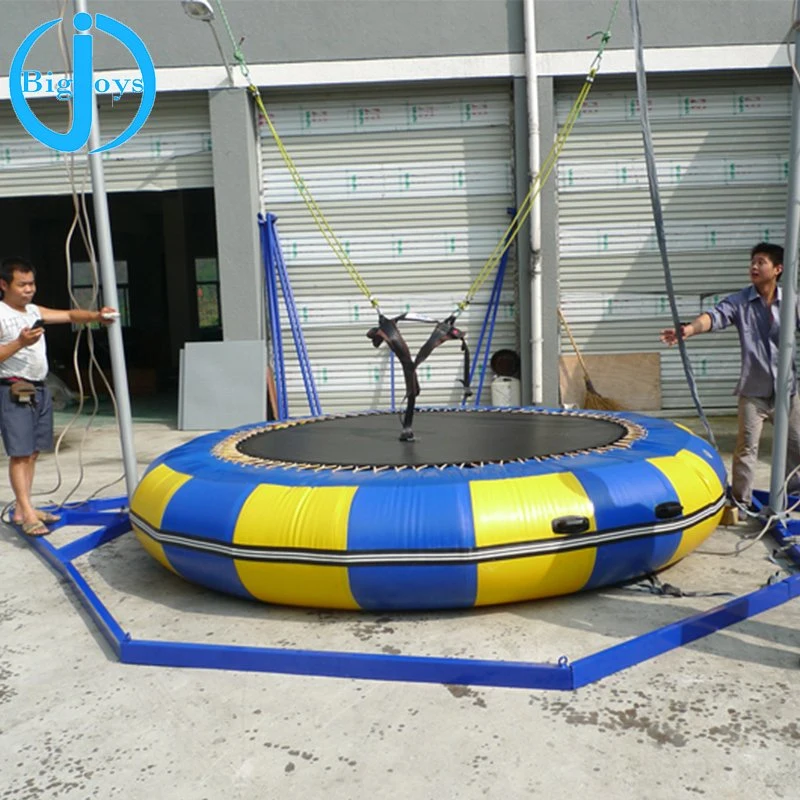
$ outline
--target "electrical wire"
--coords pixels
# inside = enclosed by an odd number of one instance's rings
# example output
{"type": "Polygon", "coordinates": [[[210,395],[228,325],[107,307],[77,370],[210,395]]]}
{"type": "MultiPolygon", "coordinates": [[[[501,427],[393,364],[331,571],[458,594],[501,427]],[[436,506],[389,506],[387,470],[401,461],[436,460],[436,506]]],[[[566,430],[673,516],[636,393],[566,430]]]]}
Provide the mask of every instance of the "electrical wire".
{"type": "MultiPolygon", "coordinates": [[[[63,483],[60,453],[62,442],[83,412],[85,401],[84,389],[79,360],[80,345],[85,331],[89,360],[87,376],[92,404],[92,410],[84,427],[77,451],[78,463],[78,476],[74,485],[56,506],[63,509],[81,486],[85,477],[84,447],[99,410],[99,396],[95,382],[95,372],[99,373],[105,385],[113,406],[116,425],[119,433],[119,417],[116,396],[97,359],[92,328],[80,326],[77,330],[72,358],[72,364],[78,391],[78,407],[56,440],[54,451],[56,474],[56,486],[49,490],[32,493],[32,496],[52,495],[59,491],[63,483]]],[[[63,160],[72,195],[74,215],[66,236],[64,249],[67,268],[67,286],[71,308],[82,308],[73,291],[73,268],[71,254],[72,239],[78,229],[92,269],[92,290],[88,307],[96,306],[99,295],[99,284],[96,254],[86,196],[86,187],[89,165],[87,157],[79,187],[76,176],[75,154],[71,153],[63,160]]],[[[59,44],[67,78],[73,75],[62,23],[58,26],[59,44]]],[[[124,471],[119,477],[101,487],[76,505],[81,505],[122,480],[124,476],[124,471]]],[[[62,0],[59,17],[65,17],[69,0],[62,0]]],[[[72,121],[73,107],[71,98],[67,101],[69,125],[72,121]]],[[[0,515],[4,515],[8,505],[0,515]]]]}
{"type": "MultiPolygon", "coordinates": [[[[800,508],[800,498],[784,512],[770,514],[765,519],[760,513],[752,511],[734,498],[732,498],[735,508],[745,513],[745,515],[753,519],[757,519],[763,523],[761,530],[753,536],[740,540],[732,551],[726,551],[696,550],[695,552],[708,555],[725,556],[737,556],[749,549],[762,539],[772,528],[776,523],[786,518],[800,508]]],[[[800,470],[800,464],[789,472],[782,486],[782,493],[788,494],[788,486],[791,481],[800,470]]]]}

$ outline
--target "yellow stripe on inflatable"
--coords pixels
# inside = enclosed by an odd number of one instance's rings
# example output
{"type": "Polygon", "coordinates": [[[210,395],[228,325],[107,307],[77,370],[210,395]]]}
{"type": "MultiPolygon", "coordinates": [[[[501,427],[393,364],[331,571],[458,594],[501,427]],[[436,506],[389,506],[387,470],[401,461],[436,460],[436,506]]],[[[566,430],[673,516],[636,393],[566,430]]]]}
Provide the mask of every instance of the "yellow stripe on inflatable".
{"type": "MultiPolygon", "coordinates": [[[[186,483],[191,480],[192,476],[180,473],[162,464],[146,474],[135,491],[131,504],[131,511],[154,528],[160,529],[165,511],[175,493],[186,483]]],[[[169,561],[162,545],[153,539],[135,525],[132,525],[135,535],[145,550],[165,567],[178,574],[169,561]]]]}
{"type": "MultiPolygon", "coordinates": [[[[243,505],[234,532],[233,543],[240,545],[255,545],[265,547],[298,547],[346,552],[349,512],[357,487],[314,487],[269,485],[263,484],[255,488],[243,505]]],[[[240,579],[247,590],[257,599],[274,603],[320,607],[359,608],[350,589],[347,567],[276,563],[261,563],[237,560],[235,564],[240,579]]]]}
{"type": "MultiPolygon", "coordinates": [[[[531,540],[549,540],[567,538],[552,531],[552,519],[568,515],[587,516],[591,522],[587,533],[597,531],[593,504],[578,479],[571,472],[491,481],[476,481],[470,483],[476,545],[480,547],[531,540]]],[[[565,553],[542,555],[478,564],[478,587],[475,606],[513,602],[532,598],[531,585],[538,585],[534,596],[543,597],[579,591],[592,575],[597,550],[593,547],[565,553]]]]}
{"type": "MultiPolygon", "coordinates": [[[[683,507],[683,515],[689,515],[719,498],[724,490],[714,469],[701,457],[687,450],[681,450],[674,456],[653,458],[648,461],[663,473],[673,486],[683,507]]],[[[666,567],[681,559],[708,537],[718,525],[723,512],[721,508],[718,514],[684,531],[681,542],[666,567]]]]}

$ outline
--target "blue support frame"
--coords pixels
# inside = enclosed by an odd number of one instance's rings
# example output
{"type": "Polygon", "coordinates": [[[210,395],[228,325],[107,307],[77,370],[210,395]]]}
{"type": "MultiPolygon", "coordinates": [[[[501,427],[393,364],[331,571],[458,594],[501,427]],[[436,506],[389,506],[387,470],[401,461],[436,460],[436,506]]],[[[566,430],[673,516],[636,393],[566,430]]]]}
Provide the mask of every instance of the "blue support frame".
{"type": "MultiPolygon", "coordinates": [[[[573,690],[694,641],[800,596],[800,573],[729,601],[712,609],[662,627],[571,662],[564,655],[555,663],[543,663],[257,647],[137,639],[125,632],[72,562],[77,558],[131,531],[126,497],[89,501],[79,506],[56,509],[63,517],[51,529],[67,526],[98,526],[97,530],[58,549],[46,539],[19,534],[48,563],[71,584],[76,595],[122,663],[158,666],[185,667],[413,682],[423,682],[532,689],[573,690]]],[[[778,525],[772,533],[794,565],[800,569],[800,550],[791,538],[800,532],[800,521],[778,525]]]]}
{"type": "Polygon", "coordinates": [[[263,260],[265,272],[265,285],[273,346],[276,391],[278,395],[277,404],[280,420],[284,421],[289,418],[285,362],[281,331],[278,298],[278,281],[284,300],[285,306],[303,380],[311,416],[318,416],[322,414],[318,393],[291,285],[283,256],[277,225],[277,218],[274,214],[258,215],[261,234],[263,260]]]}

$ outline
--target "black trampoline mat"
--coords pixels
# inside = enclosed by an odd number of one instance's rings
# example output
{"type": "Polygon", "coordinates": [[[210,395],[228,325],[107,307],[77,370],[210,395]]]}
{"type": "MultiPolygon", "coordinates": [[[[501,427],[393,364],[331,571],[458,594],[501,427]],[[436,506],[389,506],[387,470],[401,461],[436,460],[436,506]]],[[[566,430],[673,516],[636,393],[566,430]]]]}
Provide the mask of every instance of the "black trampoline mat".
{"type": "Polygon", "coordinates": [[[533,412],[418,411],[413,420],[415,441],[400,442],[401,425],[397,414],[388,413],[327,418],[263,430],[238,442],[235,448],[242,454],[266,461],[356,467],[391,467],[483,463],[521,460],[605,447],[622,439],[629,431],[619,422],[589,416],[552,414],[533,412]]]}

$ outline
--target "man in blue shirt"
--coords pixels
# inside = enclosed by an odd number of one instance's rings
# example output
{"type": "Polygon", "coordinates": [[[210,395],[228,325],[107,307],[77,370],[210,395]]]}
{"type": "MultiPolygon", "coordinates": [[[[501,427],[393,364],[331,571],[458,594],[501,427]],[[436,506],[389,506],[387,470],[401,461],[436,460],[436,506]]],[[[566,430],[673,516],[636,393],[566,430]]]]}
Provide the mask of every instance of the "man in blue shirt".
{"type": "MultiPolygon", "coordinates": [[[[764,421],[774,422],[775,398],[779,345],[781,289],[778,283],[783,270],[784,249],[778,245],[761,242],[752,248],[749,273],[751,285],[725,298],[711,310],[702,313],[691,322],[682,326],[683,339],[711,331],[721,330],[732,324],[737,328],[741,347],[741,375],[733,393],[738,395],[738,433],[732,468],[732,494],[737,503],[750,506],[760,438],[764,421]]],[[[800,465],[800,405],[798,401],[796,369],[793,356],[787,460],[787,472],[800,465]]],[[[671,346],[677,342],[677,332],[669,327],[661,332],[661,341],[671,346]]],[[[800,313],[795,312],[795,329],[800,331],[800,313]]],[[[800,484],[800,480],[793,480],[788,487],[792,492],[800,484]]]]}

